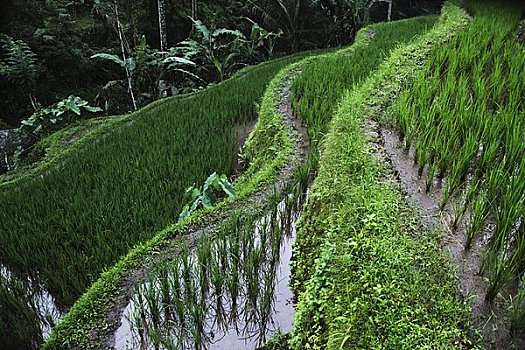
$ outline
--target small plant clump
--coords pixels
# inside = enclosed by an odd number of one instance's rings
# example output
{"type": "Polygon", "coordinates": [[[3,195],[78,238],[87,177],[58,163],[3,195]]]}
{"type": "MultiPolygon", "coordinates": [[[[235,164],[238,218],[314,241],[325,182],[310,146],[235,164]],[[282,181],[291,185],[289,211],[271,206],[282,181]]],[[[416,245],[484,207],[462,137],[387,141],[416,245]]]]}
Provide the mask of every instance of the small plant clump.
{"type": "Polygon", "coordinates": [[[216,172],[210,175],[201,188],[196,188],[194,185],[189,187],[186,191],[185,196],[185,202],[189,202],[184,207],[182,211],[179,215],[179,220],[185,219],[201,207],[208,208],[213,206],[219,201],[220,190],[230,197],[235,196],[235,190],[232,184],[230,183],[225,174],[219,176],[216,172]]]}
{"type": "Polygon", "coordinates": [[[42,109],[36,112],[29,118],[21,122],[21,130],[30,134],[37,138],[40,138],[47,135],[58,128],[71,123],[77,118],[81,116],[82,111],[94,113],[103,111],[98,107],[93,107],[88,104],[88,102],[77,96],[70,95],[69,97],[51,106],[42,109]]]}

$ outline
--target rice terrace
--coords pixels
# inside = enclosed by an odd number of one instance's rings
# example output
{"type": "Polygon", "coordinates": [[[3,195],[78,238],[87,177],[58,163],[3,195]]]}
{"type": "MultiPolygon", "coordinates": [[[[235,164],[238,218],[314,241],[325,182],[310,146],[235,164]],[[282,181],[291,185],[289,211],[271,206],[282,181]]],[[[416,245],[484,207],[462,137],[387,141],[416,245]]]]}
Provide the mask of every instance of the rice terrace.
{"type": "Polygon", "coordinates": [[[128,0],[7,0],[0,7],[0,349],[193,349],[290,350],[313,349],[525,349],[525,2],[497,0],[236,0],[232,1],[128,0]]]}

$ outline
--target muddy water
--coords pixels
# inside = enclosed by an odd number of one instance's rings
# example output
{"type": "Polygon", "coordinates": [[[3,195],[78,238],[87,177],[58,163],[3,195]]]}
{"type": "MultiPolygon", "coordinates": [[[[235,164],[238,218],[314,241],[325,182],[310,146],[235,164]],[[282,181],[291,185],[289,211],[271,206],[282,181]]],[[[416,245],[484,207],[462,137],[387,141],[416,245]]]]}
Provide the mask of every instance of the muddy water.
{"type": "MultiPolygon", "coordinates": [[[[208,289],[197,297],[203,312],[201,325],[195,325],[194,318],[195,310],[186,296],[181,316],[162,314],[155,316],[150,305],[154,303],[148,296],[152,291],[157,295],[162,294],[162,288],[157,282],[147,281],[143,287],[135,290],[132,300],[126,307],[120,328],[117,330],[115,348],[120,350],[131,349],[167,349],[171,348],[184,349],[253,349],[264,344],[267,340],[278,333],[285,333],[291,330],[294,315],[293,294],[288,286],[290,279],[290,261],[295,234],[295,222],[299,212],[285,214],[284,203],[280,203],[277,213],[279,225],[278,242],[268,237],[272,235],[269,223],[272,218],[266,217],[255,223],[254,235],[248,238],[249,242],[242,238],[239,257],[239,272],[240,290],[235,297],[227,287],[223,287],[222,292],[218,293],[216,285],[210,282],[208,289]],[[259,262],[260,270],[248,278],[249,272],[250,251],[262,251],[262,258],[259,262]],[[256,289],[248,287],[249,283],[257,283],[256,289]],[[158,322],[151,322],[156,317],[158,322]],[[275,243],[278,249],[272,248],[275,243]],[[181,317],[187,317],[185,321],[181,317]]],[[[195,266],[199,265],[196,251],[191,251],[189,259],[195,266]]],[[[231,260],[224,271],[225,275],[231,276],[231,260]]],[[[196,282],[195,286],[198,290],[203,287],[203,282],[196,282]]],[[[181,279],[181,284],[189,283],[181,279]]]]}
{"type": "MultiPolygon", "coordinates": [[[[443,248],[456,268],[456,275],[459,281],[459,292],[461,297],[471,305],[472,309],[471,323],[482,332],[484,348],[496,350],[508,349],[513,341],[509,323],[505,316],[506,311],[504,301],[499,299],[492,303],[487,303],[484,298],[488,289],[487,282],[482,272],[483,258],[489,239],[493,233],[494,226],[488,222],[482,235],[474,239],[470,249],[465,249],[466,243],[466,229],[464,221],[456,229],[452,229],[455,215],[455,207],[462,198],[453,198],[443,211],[438,208],[443,198],[443,188],[446,180],[435,180],[430,191],[426,192],[426,168],[421,177],[418,173],[418,166],[414,164],[413,149],[407,153],[399,139],[399,135],[393,131],[379,126],[376,122],[368,121],[366,129],[371,137],[375,153],[385,160],[390,163],[398,184],[406,195],[407,200],[419,209],[419,213],[424,224],[441,233],[443,248]]],[[[517,349],[525,349],[525,344],[521,338],[514,341],[517,349]]],[[[477,334],[472,336],[477,339],[477,334]]],[[[465,219],[468,220],[468,212],[465,219]]]]}
{"type": "MultiPolygon", "coordinates": [[[[52,328],[58,321],[63,314],[57,305],[53,296],[42,287],[42,286],[28,278],[22,279],[10,270],[8,267],[1,265],[0,268],[1,281],[4,285],[2,287],[11,291],[15,290],[18,295],[13,298],[19,298],[20,288],[24,288],[26,297],[18,300],[23,303],[26,302],[34,315],[38,320],[42,337],[44,340],[50,333],[52,328]]],[[[2,343],[0,339],[0,348],[2,343]]]]}

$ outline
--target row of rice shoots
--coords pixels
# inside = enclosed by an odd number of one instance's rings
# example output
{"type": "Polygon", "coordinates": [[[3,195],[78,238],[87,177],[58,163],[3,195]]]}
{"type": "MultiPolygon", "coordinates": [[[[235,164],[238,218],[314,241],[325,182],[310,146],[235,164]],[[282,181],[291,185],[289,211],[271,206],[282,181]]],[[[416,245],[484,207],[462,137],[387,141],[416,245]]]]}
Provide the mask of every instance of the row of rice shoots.
{"type": "Polygon", "coordinates": [[[489,289],[485,299],[492,301],[509,282],[524,274],[525,248],[522,224],[525,219],[525,144],[523,136],[525,132],[525,51],[522,45],[515,40],[515,32],[523,12],[521,8],[490,1],[468,3],[474,13],[473,23],[466,31],[455,37],[443,47],[436,47],[428,61],[425,71],[396,103],[396,122],[407,150],[411,148],[421,176],[426,171],[427,191],[431,189],[434,177],[446,178],[442,208],[454,197],[456,213],[454,223],[456,227],[467,218],[467,249],[478,236],[487,234],[486,225],[492,221],[496,227],[490,237],[484,265],[489,281],[489,289]]]}
{"type": "Polygon", "coordinates": [[[226,336],[235,336],[262,345],[268,333],[272,320],[272,314],[275,297],[276,271],[280,258],[280,250],[287,222],[287,210],[284,203],[275,205],[265,217],[259,219],[255,216],[243,217],[237,214],[221,224],[219,228],[210,236],[198,238],[195,246],[190,248],[185,238],[181,238],[175,248],[177,252],[172,259],[162,261],[150,269],[145,283],[139,284],[133,290],[129,317],[134,335],[133,346],[148,346],[157,349],[202,349],[226,336]]]}
{"type": "Polygon", "coordinates": [[[303,68],[302,73],[293,81],[292,86],[293,109],[302,119],[307,128],[314,147],[318,145],[323,136],[328,130],[329,123],[341,97],[345,91],[360,83],[371,74],[396,46],[411,41],[414,36],[423,32],[434,24],[436,17],[429,16],[399,21],[394,28],[386,23],[382,23],[371,26],[364,30],[359,41],[348,49],[344,49],[334,54],[327,54],[313,60],[303,68]]]}

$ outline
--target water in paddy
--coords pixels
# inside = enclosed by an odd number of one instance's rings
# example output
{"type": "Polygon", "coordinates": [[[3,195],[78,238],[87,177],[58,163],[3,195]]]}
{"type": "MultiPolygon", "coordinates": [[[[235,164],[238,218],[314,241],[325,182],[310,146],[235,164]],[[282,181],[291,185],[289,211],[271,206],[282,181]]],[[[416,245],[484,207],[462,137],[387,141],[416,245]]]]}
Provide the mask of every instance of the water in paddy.
{"type": "Polygon", "coordinates": [[[255,349],[276,334],[288,332],[291,328],[294,314],[293,295],[289,288],[291,251],[295,235],[295,222],[298,215],[297,211],[286,210],[282,201],[273,212],[262,219],[245,222],[239,218],[233,220],[211,238],[201,238],[195,247],[191,248],[181,242],[179,255],[153,268],[146,282],[136,287],[122,319],[122,323],[116,334],[115,349],[255,349]]]}
{"type": "Polygon", "coordinates": [[[29,278],[19,276],[6,266],[0,265],[0,349],[38,349],[43,341],[49,334],[51,329],[62,315],[62,311],[58,308],[52,295],[45,290],[42,286],[29,278]]]}

